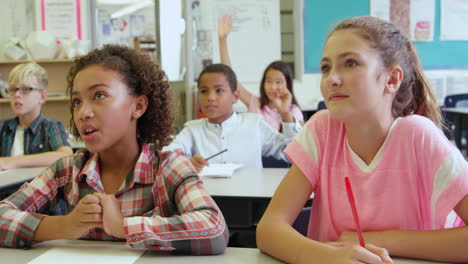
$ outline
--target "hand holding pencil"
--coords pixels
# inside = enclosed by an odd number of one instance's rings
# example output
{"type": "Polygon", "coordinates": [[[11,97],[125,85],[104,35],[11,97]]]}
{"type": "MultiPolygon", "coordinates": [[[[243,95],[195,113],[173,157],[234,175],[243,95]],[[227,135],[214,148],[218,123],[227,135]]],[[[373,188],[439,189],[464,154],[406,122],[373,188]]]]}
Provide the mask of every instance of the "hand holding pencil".
{"type": "Polygon", "coordinates": [[[351,259],[361,261],[365,263],[385,263],[389,264],[393,263],[386,249],[370,244],[365,244],[364,238],[361,229],[358,211],[355,198],[349,177],[345,177],[345,186],[347,193],[351,211],[353,216],[354,222],[356,226],[356,232],[343,232],[337,242],[332,242],[328,244],[338,247],[343,247],[342,250],[344,250],[345,259],[351,259]],[[350,241],[355,241],[357,235],[359,242],[360,248],[355,248],[357,245],[353,243],[347,243],[350,241]]]}
{"type": "Polygon", "coordinates": [[[209,160],[227,151],[227,149],[225,149],[221,151],[210,156],[206,158],[201,157],[203,156],[198,155],[194,155],[190,160],[193,165],[197,171],[198,172],[200,172],[205,166],[209,166],[209,164],[208,160],[209,160]]]}

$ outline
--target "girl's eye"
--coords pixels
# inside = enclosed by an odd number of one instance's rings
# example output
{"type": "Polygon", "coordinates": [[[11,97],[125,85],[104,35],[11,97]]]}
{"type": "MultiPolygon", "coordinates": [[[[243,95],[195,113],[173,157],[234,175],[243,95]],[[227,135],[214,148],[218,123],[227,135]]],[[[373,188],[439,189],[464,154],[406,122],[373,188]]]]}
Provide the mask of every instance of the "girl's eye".
{"type": "Polygon", "coordinates": [[[321,67],[321,71],[322,73],[326,73],[329,72],[330,68],[328,65],[322,65],[321,67]]]}
{"type": "Polygon", "coordinates": [[[220,93],[224,92],[224,90],[222,89],[217,89],[217,92],[220,93]]]}
{"type": "Polygon", "coordinates": [[[345,67],[350,68],[357,66],[357,61],[351,59],[347,59],[349,60],[346,60],[345,65],[345,67]]]}
{"type": "Polygon", "coordinates": [[[96,92],[95,95],[95,99],[101,99],[105,97],[105,94],[101,92],[96,92]]]}
{"type": "Polygon", "coordinates": [[[82,102],[78,99],[72,99],[72,103],[71,101],[72,107],[76,107],[80,105],[79,104],[82,102]]]}
{"type": "Polygon", "coordinates": [[[201,89],[200,88],[199,93],[203,94],[206,93],[206,89],[201,89]]]}

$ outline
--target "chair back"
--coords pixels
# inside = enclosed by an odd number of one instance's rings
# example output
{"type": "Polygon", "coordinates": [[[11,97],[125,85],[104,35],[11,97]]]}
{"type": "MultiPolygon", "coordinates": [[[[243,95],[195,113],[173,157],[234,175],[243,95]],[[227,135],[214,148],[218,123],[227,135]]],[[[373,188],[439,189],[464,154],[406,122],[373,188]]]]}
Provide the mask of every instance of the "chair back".
{"type": "Polygon", "coordinates": [[[263,168],[290,168],[291,164],[283,160],[276,159],[275,157],[269,156],[262,156],[262,160],[263,168]]]}
{"type": "MultiPolygon", "coordinates": [[[[467,92],[462,94],[455,94],[446,96],[444,100],[444,107],[446,108],[467,107],[468,107],[468,96],[467,92]]],[[[445,134],[449,139],[453,139],[454,137],[453,132],[454,134],[455,129],[457,129],[454,124],[453,116],[450,112],[443,111],[444,123],[447,129],[443,129],[445,134]]]]}
{"type": "Polygon", "coordinates": [[[300,233],[305,236],[307,236],[309,222],[311,211],[311,207],[304,207],[299,214],[292,226],[300,233]]]}
{"type": "Polygon", "coordinates": [[[317,111],[324,109],[325,109],[327,108],[325,103],[322,99],[320,102],[319,100],[317,107],[317,111]]]}
{"type": "Polygon", "coordinates": [[[444,107],[464,107],[468,106],[468,94],[464,94],[466,93],[462,94],[457,94],[446,96],[444,102],[444,107]]]}

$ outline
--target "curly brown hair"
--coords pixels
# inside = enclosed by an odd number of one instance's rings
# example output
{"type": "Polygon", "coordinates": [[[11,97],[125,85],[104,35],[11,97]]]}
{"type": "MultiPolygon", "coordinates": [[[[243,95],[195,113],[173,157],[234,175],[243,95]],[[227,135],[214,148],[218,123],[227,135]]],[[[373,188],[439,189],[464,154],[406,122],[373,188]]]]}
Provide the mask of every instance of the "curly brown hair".
{"type": "MultiPolygon", "coordinates": [[[[158,150],[169,144],[172,140],[174,116],[173,105],[173,96],[165,72],[148,56],[128,47],[120,45],[104,45],[102,48],[93,50],[86,55],[76,59],[67,76],[67,95],[71,98],[74,80],[77,74],[82,70],[91,65],[100,65],[108,69],[118,72],[122,77],[123,82],[128,86],[131,95],[145,95],[148,99],[148,106],[145,112],[137,121],[137,137],[139,144],[148,143],[153,145],[158,150]]],[[[70,124],[71,132],[75,137],[80,139],[79,132],[74,122],[74,113],[72,105],[70,100],[70,107],[71,117],[70,124]]]]}

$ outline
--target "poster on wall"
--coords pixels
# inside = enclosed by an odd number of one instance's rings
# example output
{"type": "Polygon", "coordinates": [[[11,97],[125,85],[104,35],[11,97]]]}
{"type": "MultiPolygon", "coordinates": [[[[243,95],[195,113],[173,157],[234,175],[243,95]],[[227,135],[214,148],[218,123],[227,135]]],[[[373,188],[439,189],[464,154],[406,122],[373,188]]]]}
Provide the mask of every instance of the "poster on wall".
{"type": "Polygon", "coordinates": [[[80,0],[40,0],[40,16],[41,30],[51,32],[58,40],[63,39],[73,39],[75,38],[81,40],[82,38],[81,9],[80,0]]]}
{"type": "Polygon", "coordinates": [[[130,18],[130,23],[131,27],[130,29],[130,33],[132,37],[143,37],[145,34],[145,28],[146,28],[144,15],[131,15],[130,18]]]}
{"type": "Polygon", "coordinates": [[[447,40],[464,41],[468,40],[468,32],[466,29],[468,25],[468,1],[464,0],[445,0],[441,2],[441,18],[440,39],[443,40],[447,40]]]}
{"type": "Polygon", "coordinates": [[[392,22],[405,34],[413,41],[434,41],[435,7],[435,0],[370,0],[370,12],[371,16],[378,17],[392,22]]]}

